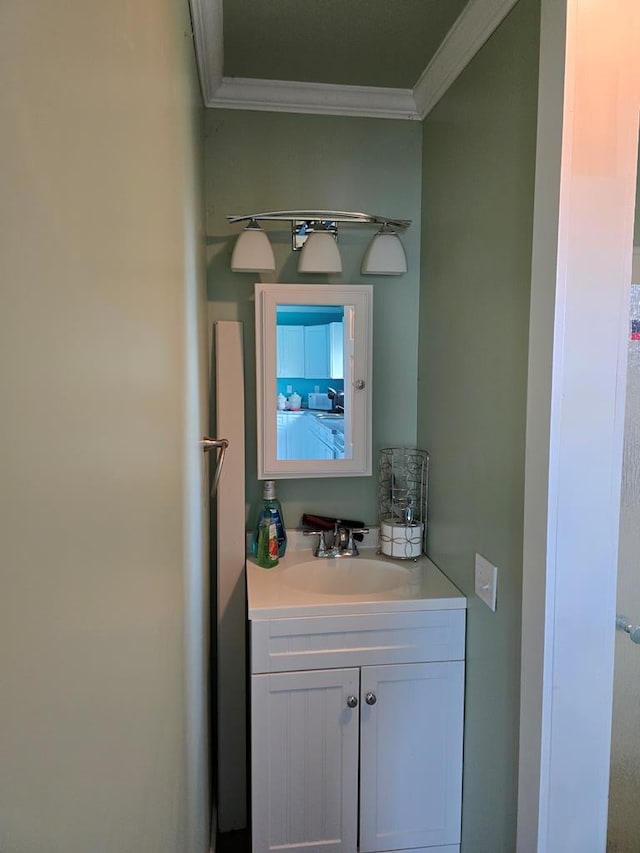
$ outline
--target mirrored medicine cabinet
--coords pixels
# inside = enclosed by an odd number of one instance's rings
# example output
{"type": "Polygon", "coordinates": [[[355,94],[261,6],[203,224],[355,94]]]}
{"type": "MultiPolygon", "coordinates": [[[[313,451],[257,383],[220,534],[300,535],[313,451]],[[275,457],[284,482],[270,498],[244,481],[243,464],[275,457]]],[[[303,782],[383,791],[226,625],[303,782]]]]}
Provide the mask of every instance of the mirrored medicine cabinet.
{"type": "Polygon", "coordinates": [[[309,285],[255,284],[257,411],[257,462],[259,479],[364,476],[372,473],[371,427],[372,319],[373,294],[371,285],[309,285]]]}

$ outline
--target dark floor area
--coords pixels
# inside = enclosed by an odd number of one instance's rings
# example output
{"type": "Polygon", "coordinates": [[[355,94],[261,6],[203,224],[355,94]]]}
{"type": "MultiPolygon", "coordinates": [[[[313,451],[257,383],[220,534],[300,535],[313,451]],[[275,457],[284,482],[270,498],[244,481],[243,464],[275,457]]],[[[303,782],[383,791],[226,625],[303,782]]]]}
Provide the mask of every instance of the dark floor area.
{"type": "Polygon", "coordinates": [[[251,853],[251,838],[248,830],[241,830],[232,832],[218,833],[216,841],[216,853],[251,853]]]}

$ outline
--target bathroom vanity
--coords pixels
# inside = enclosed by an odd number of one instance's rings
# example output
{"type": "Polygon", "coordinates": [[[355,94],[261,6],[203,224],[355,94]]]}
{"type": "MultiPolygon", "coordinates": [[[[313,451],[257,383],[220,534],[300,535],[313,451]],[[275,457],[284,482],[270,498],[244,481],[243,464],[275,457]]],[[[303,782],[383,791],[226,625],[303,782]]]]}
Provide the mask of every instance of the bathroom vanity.
{"type": "Polygon", "coordinates": [[[248,559],[247,575],[251,662],[252,853],[278,850],[347,853],[402,850],[448,853],[459,851],[460,836],[466,599],[426,557],[410,563],[386,560],[370,548],[354,558],[316,560],[309,551],[288,553],[277,568],[265,571],[248,559]]]}

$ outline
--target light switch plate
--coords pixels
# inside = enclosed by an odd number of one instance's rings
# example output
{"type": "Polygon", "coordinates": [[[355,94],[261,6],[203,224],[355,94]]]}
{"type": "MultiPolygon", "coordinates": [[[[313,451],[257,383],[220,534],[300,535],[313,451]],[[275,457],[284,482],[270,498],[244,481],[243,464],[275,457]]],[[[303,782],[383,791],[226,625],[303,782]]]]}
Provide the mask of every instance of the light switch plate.
{"type": "Polygon", "coordinates": [[[497,567],[492,564],[477,552],[475,558],[475,594],[495,613],[497,601],[497,567]]]}

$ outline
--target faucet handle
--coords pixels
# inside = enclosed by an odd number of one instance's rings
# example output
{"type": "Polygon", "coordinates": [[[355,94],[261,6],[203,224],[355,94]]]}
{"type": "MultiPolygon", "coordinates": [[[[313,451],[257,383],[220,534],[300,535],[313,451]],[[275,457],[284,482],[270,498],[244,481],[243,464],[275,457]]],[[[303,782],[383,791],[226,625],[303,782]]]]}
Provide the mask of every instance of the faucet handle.
{"type": "Polygon", "coordinates": [[[348,535],[348,540],[345,548],[343,546],[343,554],[346,556],[358,556],[359,553],[358,548],[354,540],[354,533],[360,533],[362,534],[370,532],[368,528],[346,528],[346,532],[348,535]]]}
{"type": "Polygon", "coordinates": [[[330,552],[326,544],[325,536],[326,530],[304,530],[302,534],[306,536],[315,535],[319,535],[319,541],[317,547],[314,552],[314,556],[319,557],[324,557],[329,556],[330,552]]]}

